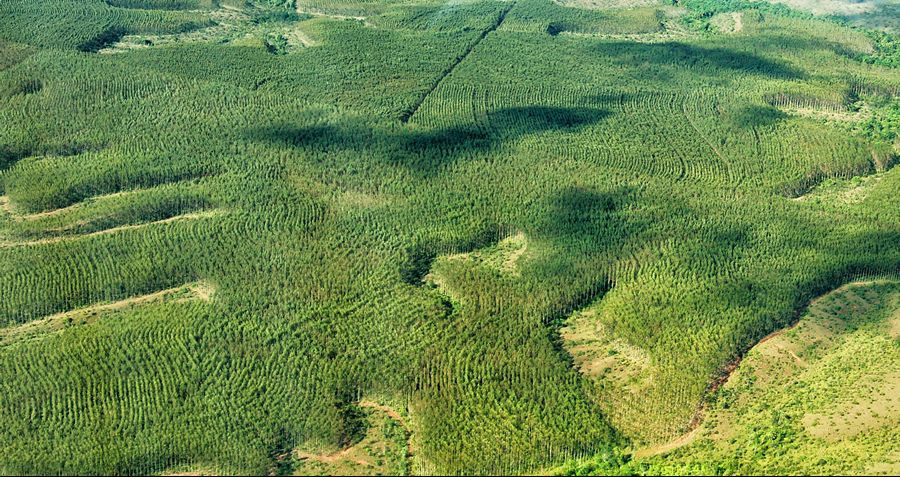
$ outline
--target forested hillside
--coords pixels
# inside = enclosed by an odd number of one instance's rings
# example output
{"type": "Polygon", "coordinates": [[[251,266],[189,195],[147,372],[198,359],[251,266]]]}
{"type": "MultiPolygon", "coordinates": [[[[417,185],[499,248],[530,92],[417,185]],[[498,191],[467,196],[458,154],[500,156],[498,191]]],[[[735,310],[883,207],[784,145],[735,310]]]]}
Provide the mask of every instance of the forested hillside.
{"type": "MultiPolygon", "coordinates": [[[[824,395],[808,409],[825,417],[771,441],[792,451],[778,464],[772,454],[740,455],[708,434],[731,406],[766,415],[768,430],[784,431],[774,413],[799,415],[793,398],[834,378],[841,393],[896,392],[896,359],[838,365],[852,351],[897,353],[897,331],[886,324],[900,277],[900,167],[900,38],[884,21],[897,3],[881,2],[865,16],[803,10],[788,2],[678,0],[0,0],[0,474],[139,474],[185,472],[228,474],[354,473],[459,474],[557,472],[865,473],[897,470],[897,415],[832,442],[821,437],[830,416],[853,404],[824,395]],[[852,282],[880,282],[859,313],[839,314],[831,348],[793,381],[756,389],[746,359],[737,378],[726,376],[759,340],[800,320],[812,300],[852,282]],[[858,377],[892,379],[893,388],[856,386],[858,377]],[[811,468],[804,459],[823,449],[829,465],[811,468]]],[[[735,445],[772,436],[740,419],[729,426],[735,445]]]]}

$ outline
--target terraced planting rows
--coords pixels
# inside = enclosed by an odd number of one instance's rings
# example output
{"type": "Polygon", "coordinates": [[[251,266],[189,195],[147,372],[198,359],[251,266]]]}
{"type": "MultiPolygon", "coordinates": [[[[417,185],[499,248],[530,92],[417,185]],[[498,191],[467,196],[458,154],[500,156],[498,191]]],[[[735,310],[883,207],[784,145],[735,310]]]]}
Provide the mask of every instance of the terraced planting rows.
{"type": "Polygon", "coordinates": [[[900,72],[861,60],[873,43],[863,32],[778,8],[751,8],[734,1],[710,11],[702,3],[599,5],[541,0],[450,2],[222,2],[143,0],[60,2],[15,0],[0,4],[0,407],[0,473],[27,474],[212,472],[230,474],[363,472],[471,474],[555,470],[759,472],[751,463],[695,468],[692,444],[679,448],[673,461],[634,452],[668,444],[708,421],[718,408],[704,404],[726,368],[765,336],[793,323],[809,301],[852,280],[895,279],[900,271],[900,152],[891,109],[900,92],[900,72]],[[721,31],[709,19],[741,12],[741,30],[721,31]],[[286,48],[290,31],[312,40],[286,48]],[[866,113],[841,121],[830,117],[858,109],[866,113]]]}

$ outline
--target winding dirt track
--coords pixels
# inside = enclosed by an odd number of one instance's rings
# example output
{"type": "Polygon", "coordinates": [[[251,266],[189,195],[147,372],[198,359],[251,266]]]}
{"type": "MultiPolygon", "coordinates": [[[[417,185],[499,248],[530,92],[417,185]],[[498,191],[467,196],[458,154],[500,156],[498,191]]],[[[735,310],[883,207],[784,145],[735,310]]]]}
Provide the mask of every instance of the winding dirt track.
{"type": "MultiPolygon", "coordinates": [[[[761,339],[740,356],[725,366],[720,376],[711,383],[707,391],[708,396],[727,383],[740,364],[744,356],[751,350],[764,343],[797,327],[801,322],[804,315],[824,297],[835,291],[850,287],[865,286],[875,284],[879,280],[869,280],[867,281],[855,281],[847,283],[833,290],[809,301],[805,306],[801,307],[796,311],[793,323],[786,327],[773,332],[761,339]]],[[[645,447],[637,450],[633,454],[635,458],[644,458],[666,453],[691,443],[697,437],[703,418],[704,408],[702,401],[690,425],[690,431],[672,440],[662,444],[645,447]]],[[[795,354],[789,351],[793,358],[802,364],[803,360],[795,354]]]]}

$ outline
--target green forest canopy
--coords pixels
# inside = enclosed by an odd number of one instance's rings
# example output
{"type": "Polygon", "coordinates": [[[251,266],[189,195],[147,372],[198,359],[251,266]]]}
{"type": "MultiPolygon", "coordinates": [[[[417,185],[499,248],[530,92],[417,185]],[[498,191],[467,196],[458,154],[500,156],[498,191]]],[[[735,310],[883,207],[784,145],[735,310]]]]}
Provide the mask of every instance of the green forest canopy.
{"type": "Polygon", "coordinates": [[[585,8],[543,0],[434,2],[127,0],[4,0],[0,6],[0,395],[0,473],[149,473],[200,465],[228,473],[266,473],[298,446],[334,451],[358,439],[360,399],[372,400],[410,414],[413,471],[454,473],[528,472],[555,466],[569,459],[597,456],[617,464],[633,448],[665,442],[691,429],[698,404],[720,371],[764,336],[793,322],[809,299],[860,277],[897,277],[900,265],[900,175],[891,167],[898,153],[896,38],[790,10],[738,2],[666,2],[632,8],[585,8]],[[558,335],[569,316],[589,307],[608,334],[646,357],[642,381],[592,380],[576,370],[558,335]],[[801,200],[822,183],[863,177],[878,177],[850,199],[801,200]]]}

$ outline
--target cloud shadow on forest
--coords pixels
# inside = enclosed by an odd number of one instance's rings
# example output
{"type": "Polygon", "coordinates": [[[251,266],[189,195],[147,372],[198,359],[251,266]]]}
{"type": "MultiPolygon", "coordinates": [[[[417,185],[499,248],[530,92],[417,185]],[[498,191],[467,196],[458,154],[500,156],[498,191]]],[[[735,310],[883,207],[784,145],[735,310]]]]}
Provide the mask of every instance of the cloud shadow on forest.
{"type": "MultiPolygon", "coordinates": [[[[498,150],[506,143],[530,134],[552,131],[564,133],[574,133],[599,122],[610,115],[609,111],[600,108],[532,106],[507,108],[488,112],[486,121],[471,125],[432,129],[405,126],[386,130],[375,129],[363,120],[347,120],[337,123],[324,123],[303,127],[285,124],[250,130],[247,135],[252,140],[319,154],[342,154],[341,157],[363,162],[376,161],[405,168],[426,179],[434,177],[445,167],[455,161],[472,158],[498,150]]],[[[450,248],[464,251],[485,247],[497,241],[497,224],[491,224],[472,236],[449,243],[438,243],[431,240],[425,240],[409,248],[407,262],[401,266],[401,275],[406,283],[417,285],[430,269],[433,261],[441,251],[450,248]]],[[[571,205],[576,207],[579,199],[573,199],[571,205]]]]}
{"type": "Polygon", "coordinates": [[[594,47],[595,52],[615,59],[617,63],[636,64],[672,65],[691,68],[706,67],[722,70],[729,70],[739,73],[765,76],[780,79],[801,79],[806,76],[803,72],[785,63],[769,59],[750,52],[718,47],[703,47],[676,42],[669,42],[653,44],[630,42],[603,42],[594,47]]]}
{"type": "Polygon", "coordinates": [[[353,151],[359,152],[360,160],[374,160],[403,166],[424,177],[431,177],[454,161],[498,150],[506,143],[530,134],[552,131],[572,133],[596,123],[609,116],[609,111],[595,108],[577,108],[537,106],[502,109],[487,113],[487,122],[439,129],[407,128],[387,131],[373,128],[361,120],[305,126],[282,124],[251,130],[247,133],[251,140],[321,153],[353,151]]]}

